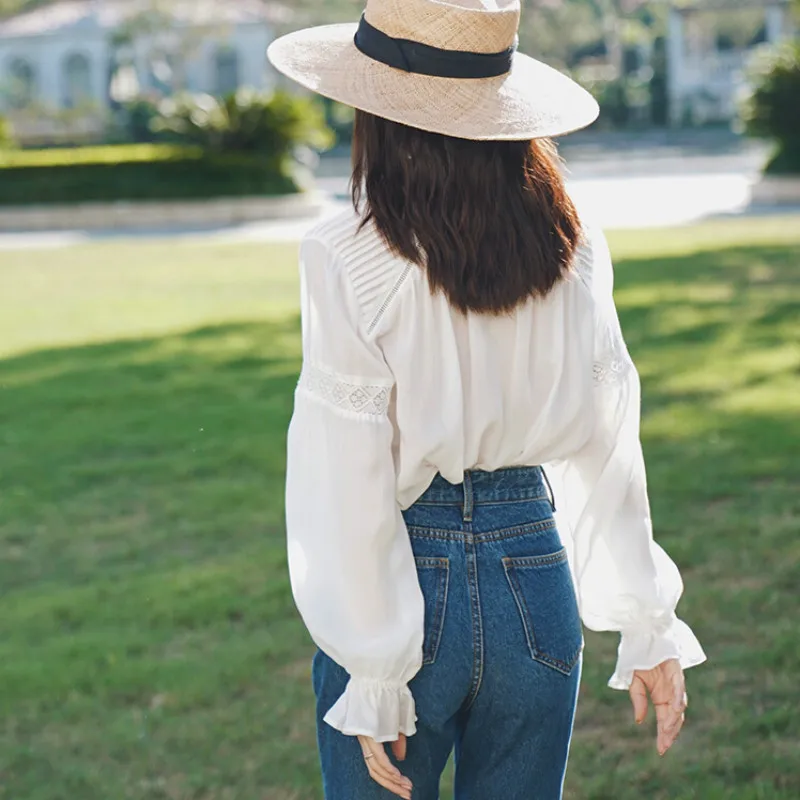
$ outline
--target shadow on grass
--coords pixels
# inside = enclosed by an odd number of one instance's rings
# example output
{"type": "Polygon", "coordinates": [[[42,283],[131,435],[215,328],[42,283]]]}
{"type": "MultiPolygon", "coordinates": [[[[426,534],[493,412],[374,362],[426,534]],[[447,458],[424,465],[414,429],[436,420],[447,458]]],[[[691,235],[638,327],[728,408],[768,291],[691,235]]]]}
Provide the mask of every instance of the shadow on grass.
{"type": "Polygon", "coordinates": [[[626,336],[631,342],[646,341],[648,348],[668,347],[677,344],[693,344],[708,341],[730,327],[745,322],[751,329],[748,333],[766,343],[780,342],[783,337],[783,326],[797,323],[800,286],[797,249],[789,247],[752,246],[732,248],[720,251],[702,251],[681,257],[646,259],[627,259],[616,264],[616,291],[623,295],[621,309],[626,336]],[[679,311],[693,309],[701,313],[694,325],[666,332],[653,323],[666,310],[679,311]],[[625,290],[632,290],[635,299],[626,301],[625,290]]]}
{"type": "Polygon", "coordinates": [[[0,557],[0,582],[6,589],[57,576],[60,580],[89,579],[93,570],[108,567],[105,556],[124,554],[130,566],[151,564],[166,551],[188,558],[205,557],[249,540],[255,530],[268,528],[277,537],[281,527],[285,437],[299,365],[299,322],[296,317],[287,321],[217,326],[164,337],[43,351],[0,361],[0,428],[4,450],[0,475],[0,540],[9,544],[0,557]],[[133,531],[137,547],[112,547],[111,542],[122,534],[120,527],[133,531]]]}
{"type": "Polygon", "coordinates": [[[566,796],[578,800],[595,797],[712,798],[790,798],[800,795],[800,775],[793,766],[792,743],[800,737],[800,727],[785,711],[799,700],[792,676],[800,667],[800,652],[792,639],[790,620],[800,615],[800,601],[791,588],[800,582],[800,558],[795,535],[800,521],[800,461],[795,457],[800,434],[798,400],[800,277],[797,247],[764,245],[700,251],[679,257],[631,258],[616,263],[616,287],[621,319],[630,348],[643,376],[643,432],[656,537],[682,568],[687,590],[679,611],[693,626],[707,650],[710,664],[689,673],[690,709],[688,725],[667,765],[657,761],[650,739],[630,723],[625,702],[603,687],[614,659],[612,637],[589,634],[585,675],[566,796]]]}
{"type": "MultiPolygon", "coordinates": [[[[8,724],[0,734],[0,772],[11,797],[54,800],[69,786],[85,800],[125,797],[259,797],[302,800],[319,797],[308,670],[309,642],[292,607],[283,551],[283,496],[285,433],[301,358],[297,317],[285,321],[209,326],[181,334],[32,353],[0,361],[0,578],[5,604],[0,619],[0,707],[8,724]]],[[[614,636],[591,637],[567,797],[793,799],[800,794],[790,745],[800,737],[796,713],[798,583],[797,546],[800,421],[796,413],[797,362],[775,358],[796,326],[797,257],[790,247],[737,247],[666,259],[627,259],[616,266],[622,324],[644,377],[645,439],[657,536],[683,568],[688,590],[681,612],[697,629],[713,661],[692,675],[691,723],[668,766],[661,766],[641,732],[630,725],[623,699],[603,688],[613,661],[614,636]],[[752,781],[762,788],[752,794],[735,794],[752,781]]]]}

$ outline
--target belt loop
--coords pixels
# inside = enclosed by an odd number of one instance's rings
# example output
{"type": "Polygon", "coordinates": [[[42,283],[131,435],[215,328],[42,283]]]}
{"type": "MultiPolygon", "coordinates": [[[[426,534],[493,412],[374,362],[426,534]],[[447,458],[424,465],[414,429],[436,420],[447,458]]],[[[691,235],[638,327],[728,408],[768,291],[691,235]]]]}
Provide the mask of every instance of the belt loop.
{"type": "Polygon", "coordinates": [[[557,511],[554,493],[551,484],[544,468],[540,466],[540,468],[543,478],[548,490],[551,504],[553,512],[557,511]]]}
{"type": "Polygon", "coordinates": [[[473,516],[473,506],[474,504],[473,489],[470,471],[465,471],[463,478],[464,503],[463,508],[463,522],[472,522],[473,516]]]}

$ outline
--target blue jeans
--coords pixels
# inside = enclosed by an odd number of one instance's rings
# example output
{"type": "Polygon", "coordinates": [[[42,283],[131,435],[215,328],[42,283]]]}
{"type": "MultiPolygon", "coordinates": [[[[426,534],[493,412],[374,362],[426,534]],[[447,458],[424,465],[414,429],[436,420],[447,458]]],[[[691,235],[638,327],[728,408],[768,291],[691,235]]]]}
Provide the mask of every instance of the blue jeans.
{"type": "MultiPolygon", "coordinates": [[[[413,783],[414,800],[438,799],[440,778],[452,750],[456,750],[455,800],[557,800],[561,798],[580,677],[583,636],[576,599],[566,555],[556,529],[546,483],[540,468],[515,468],[492,472],[467,472],[463,484],[451,485],[439,475],[420,499],[405,514],[426,606],[423,667],[410,684],[418,712],[417,733],[408,740],[407,758],[398,767],[413,783]]],[[[357,738],[343,735],[321,720],[345,689],[348,673],[320,651],[314,659],[313,679],[317,700],[318,738],[326,800],[388,800],[394,796],[370,779],[357,738]]]]}

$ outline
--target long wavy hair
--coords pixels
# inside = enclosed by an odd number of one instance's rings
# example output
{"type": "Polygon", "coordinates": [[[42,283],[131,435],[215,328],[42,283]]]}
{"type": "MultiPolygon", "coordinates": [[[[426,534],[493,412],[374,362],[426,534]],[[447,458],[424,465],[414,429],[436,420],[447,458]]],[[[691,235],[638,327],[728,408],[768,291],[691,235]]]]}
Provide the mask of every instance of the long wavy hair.
{"type": "Polygon", "coordinates": [[[363,214],[363,225],[371,220],[393,252],[425,269],[432,292],[443,291],[451,304],[461,311],[499,314],[511,311],[530,298],[546,296],[569,270],[581,235],[579,217],[566,191],[555,146],[550,140],[502,141],[473,141],[427,132],[357,110],[353,144],[352,201],[363,214]]]}

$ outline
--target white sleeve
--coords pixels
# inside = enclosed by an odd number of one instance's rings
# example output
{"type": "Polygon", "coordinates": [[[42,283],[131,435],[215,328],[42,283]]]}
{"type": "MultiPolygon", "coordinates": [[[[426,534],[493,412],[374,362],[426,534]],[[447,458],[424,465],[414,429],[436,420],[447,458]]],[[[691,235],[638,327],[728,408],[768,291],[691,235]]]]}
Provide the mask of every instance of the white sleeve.
{"type": "Polygon", "coordinates": [[[392,452],[393,430],[388,411],[394,381],[378,347],[362,333],[358,306],[345,268],[316,240],[306,240],[301,247],[301,296],[303,335],[303,367],[295,398],[295,408],[288,435],[286,506],[289,564],[294,600],[316,645],[351,674],[346,691],[326,714],[325,721],[347,735],[368,735],[379,741],[393,741],[399,733],[415,734],[415,705],[407,684],[421,667],[424,626],[424,605],[410,542],[396,496],[396,477],[392,452]]]}
{"type": "Polygon", "coordinates": [[[625,344],[613,298],[613,267],[605,238],[601,231],[593,235],[590,260],[591,288],[595,303],[594,402],[596,421],[593,435],[581,451],[556,466],[561,516],[571,535],[570,549],[582,618],[588,628],[597,631],[619,631],[621,635],[616,669],[608,684],[615,689],[628,689],[636,669],[650,669],[668,659],[677,658],[685,669],[706,660],[702,648],[689,627],[674,614],[684,587],[676,565],[653,539],[644,463],[640,439],[640,380],[625,344]]]}

